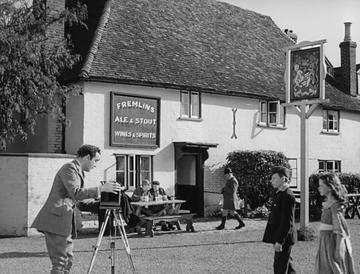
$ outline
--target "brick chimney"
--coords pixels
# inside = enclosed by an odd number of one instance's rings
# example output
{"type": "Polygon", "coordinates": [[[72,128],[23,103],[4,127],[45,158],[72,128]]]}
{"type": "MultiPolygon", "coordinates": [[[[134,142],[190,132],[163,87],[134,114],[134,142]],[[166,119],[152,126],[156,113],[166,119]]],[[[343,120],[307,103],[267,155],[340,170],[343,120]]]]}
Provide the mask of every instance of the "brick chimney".
{"type": "Polygon", "coordinates": [[[357,43],[351,40],[351,32],[350,30],[352,22],[345,22],[345,32],[344,41],[340,43],[341,60],[342,82],[343,89],[345,93],[353,96],[357,96],[356,76],[356,51],[357,43]]]}

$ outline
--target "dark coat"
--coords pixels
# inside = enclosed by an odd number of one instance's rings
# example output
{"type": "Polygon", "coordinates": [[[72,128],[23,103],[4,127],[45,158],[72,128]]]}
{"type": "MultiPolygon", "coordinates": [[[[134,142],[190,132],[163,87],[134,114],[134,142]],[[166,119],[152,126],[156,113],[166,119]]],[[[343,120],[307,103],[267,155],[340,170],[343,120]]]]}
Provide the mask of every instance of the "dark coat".
{"type": "Polygon", "coordinates": [[[238,182],[236,178],[234,177],[233,177],[228,180],[227,181],[223,189],[222,188],[223,200],[223,209],[231,210],[235,210],[239,209],[239,205],[237,193],[238,186],[238,182]]]}
{"type": "Polygon", "coordinates": [[[295,243],[296,239],[295,216],[295,198],[290,188],[288,188],[282,191],[279,191],[275,194],[270,214],[265,231],[263,238],[263,242],[273,244],[277,242],[283,245],[285,244],[291,245],[295,243]]]}
{"type": "Polygon", "coordinates": [[[150,192],[150,193],[153,198],[154,201],[155,199],[158,195],[165,196],[166,194],[165,190],[163,188],[159,187],[158,192],[159,193],[155,193],[155,192],[153,188],[151,188],[149,192],[150,192]]]}

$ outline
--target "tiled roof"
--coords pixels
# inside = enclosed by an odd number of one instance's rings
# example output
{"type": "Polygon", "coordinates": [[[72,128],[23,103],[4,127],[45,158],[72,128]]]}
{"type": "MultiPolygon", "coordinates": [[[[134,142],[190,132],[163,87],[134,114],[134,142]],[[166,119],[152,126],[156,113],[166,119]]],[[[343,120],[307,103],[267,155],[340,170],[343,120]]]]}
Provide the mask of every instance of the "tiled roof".
{"type": "MultiPolygon", "coordinates": [[[[282,49],[294,43],[275,25],[270,17],[247,10],[225,3],[209,0],[107,0],[81,74],[84,79],[166,87],[187,88],[219,93],[238,94],[243,96],[284,99],[284,88],[285,53],[282,49]]],[[[360,111],[360,103],[327,83],[326,87],[327,97],[331,99],[330,106],[356,111],[360,111]]]]}
{"type": "Polygon", "coordinates": [[[353,97],[344,93],[328,83],[326,83],[325,88],[325,97],[329,99],[330,99],[330,103],[322,104],[326,107],[332,108],[340,110],[345,110],[355,112],[360,112],[360,97],[353,97]]]}
{"type": "Polygon", "coordinates": [[[91,78],[101,78],[169,85],[184,87],[191,87],[220,92],[236,92],[271,97],[283,96],[284,90],[283,74],[285,58],[282,48],[293,43],[275,24],[270,17],[266,16],[228,4],[210,0],[123,0],[110,2],[108,17],[101,22],[107,21],[103,26],[101,37],[96,46],[92,62],[87,62],[82,73],[91,78]]]}

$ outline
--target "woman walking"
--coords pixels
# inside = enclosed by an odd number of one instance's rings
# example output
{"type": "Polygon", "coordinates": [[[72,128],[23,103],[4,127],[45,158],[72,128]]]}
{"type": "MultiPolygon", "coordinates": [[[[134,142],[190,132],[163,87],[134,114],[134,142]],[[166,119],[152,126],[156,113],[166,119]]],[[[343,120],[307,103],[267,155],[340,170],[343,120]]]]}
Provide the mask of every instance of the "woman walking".
{"type": "Polygon", "coordinates": [[[346,189],[341,183],[338,177],[332,173],[325,173],[319,176],[319,186],[318,188],[320,195],[325,196],[326,200],[323,204],[323,208],[319,230],[320,232],[318,253],[317,251],[315,266],[315,272],[319,274],[351,274],[355,273],[352,255],[352,249],[350,241],[350,236],[347,224],[343,214],[342,205],[345,200],[346,189]]]}
{"type": "Polygon", "coordinates": [[[217,230],[221,230],[225,228],[226,219],[229,214],[235,218],[239,223],[239,225],[235,227],[235,229],[239,229],[245,226],[244,222],[242,221],[240,215],[235,211],[239,208],[238,203],[237,190],[238,186],[238,182],[237,180],[233,174],[231,168],[225,168],[224,170],[224,174],[226,179],[226,183],[224,188],[222,190],[223,197],[223,201],[222,220],[220,225],[216,227],[217,230]]]}

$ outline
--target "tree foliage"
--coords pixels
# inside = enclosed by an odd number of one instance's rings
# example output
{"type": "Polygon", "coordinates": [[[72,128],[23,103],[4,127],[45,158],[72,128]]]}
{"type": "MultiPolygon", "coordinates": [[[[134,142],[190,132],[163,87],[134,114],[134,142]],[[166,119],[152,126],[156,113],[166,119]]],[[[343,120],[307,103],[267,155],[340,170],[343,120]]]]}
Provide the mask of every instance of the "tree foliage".
{"type": "Polygon", "coordinates": [[[73,3],[65,11],[55,12],[50,10],[44,5],[45,1],[34,1],[35,5],[29,6],[19,1],[13,0],[0,4],[0,148],[4,149],[17,136],[25,140],[29,133],[34,133],[34,127],[36,123],[36,118],[40,115],[52,114],[58,118],[64,120],[63,106],[69,95],[80,92],[77,86],[66,85],[62,78],[65,72],[69,71],[81,58],[77,55],[71,53],[71,43],[68,36],[55,44],[48,35],[47,30],[54,24],[59,22],[63,23],[67,22],[70,26],[74,24],[81,24],[86,17],[86,7],[75,0],[69,2],[73,3]]]}
{"type": "Polygon", "coordinates": [[[235,151],[228,154],[227,159],[227,166],[231,168],[235,176],[239,182],[239,194],[241,198],[246,198],[248,206],[253,210],[264,205],[267,205],[273,193],[273,188],[271,185],[269,176],[273,166],[282,166],[290,168],[290,166],[286,157],[283,153],[269,150],[262,150],[260,151],[235,151]]]}

